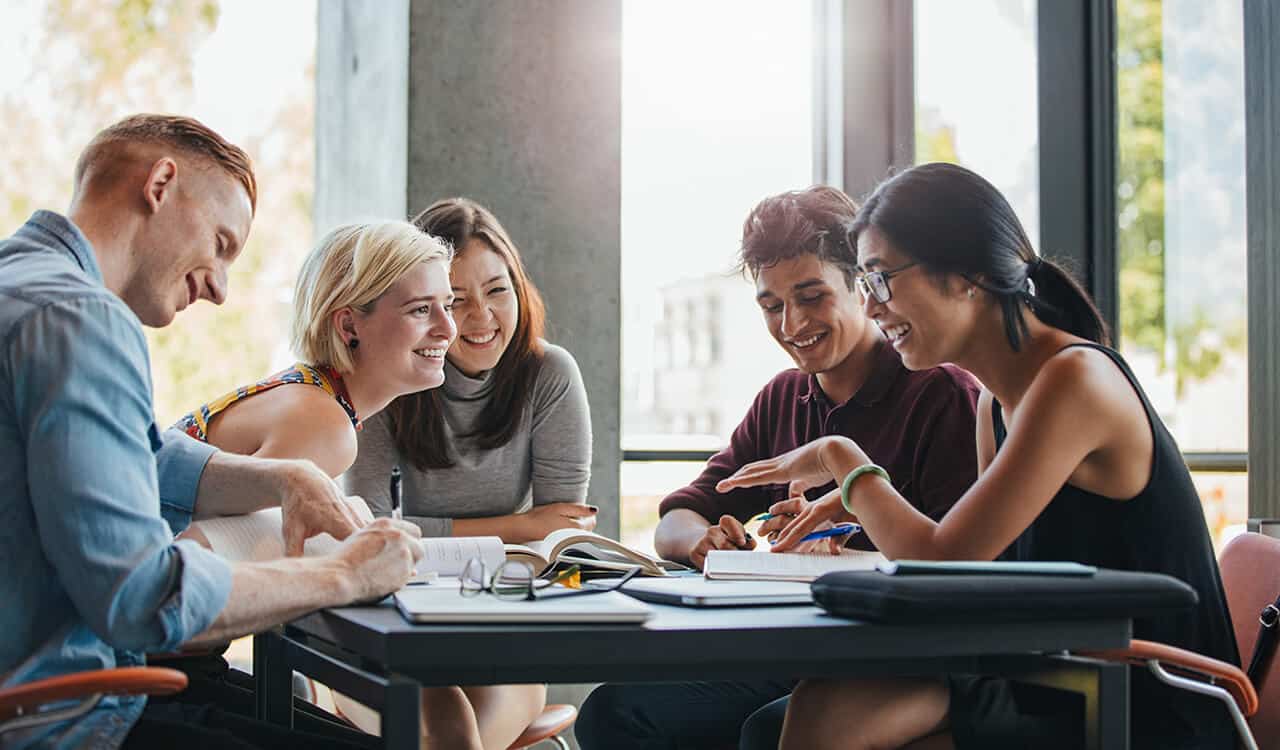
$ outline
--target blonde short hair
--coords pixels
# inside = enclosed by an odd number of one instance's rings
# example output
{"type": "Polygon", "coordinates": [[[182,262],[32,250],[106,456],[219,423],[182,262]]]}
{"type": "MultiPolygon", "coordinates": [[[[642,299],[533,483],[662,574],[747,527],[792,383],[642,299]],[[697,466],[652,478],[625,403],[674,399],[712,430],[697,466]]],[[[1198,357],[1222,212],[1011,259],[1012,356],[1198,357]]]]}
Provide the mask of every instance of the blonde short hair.
{"type": "Polygon", "coordinates": [[[369,313],[379,297],[406,273],[422,262],[452,261],[453,251],[449,245],[402,220],[339,226],[327,234],[311,252],[303,263],[294,294],[294,313],[292,329],[292,347],[296,355],[309,364],[332,366],[340,372],[349,372],[355,367],[350,351],[331,319],[333,313],[347,307],[369,313]]]}

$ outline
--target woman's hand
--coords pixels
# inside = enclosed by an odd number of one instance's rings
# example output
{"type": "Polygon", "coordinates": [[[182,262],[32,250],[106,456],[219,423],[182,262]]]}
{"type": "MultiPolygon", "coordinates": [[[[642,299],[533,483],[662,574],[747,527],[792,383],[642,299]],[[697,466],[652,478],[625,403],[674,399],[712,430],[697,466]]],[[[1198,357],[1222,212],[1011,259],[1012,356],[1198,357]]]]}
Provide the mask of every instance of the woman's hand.
{"type": "Polygon", "coordinates": [[[780,532],[772,548],[773,552],[825,552],[837,555],[848,536],[834,537],[801,543],[801,539],[808,534],[842,522],[857,522],[856,518],[844,509],[838,489],[811,503],[802,497],[796,497],[774,504],[768,511],[773,514],[794,514],[793,518],[780,532]]]}
{"type": "Polygon", "coordinates": [[[571,528],[590,531],[595,528],[598,509],[593,506],[577,503],[558,502],[535,506],[527,512],[518,515],[520,535],[526,542],[540,540],[558,529],[571,528]]]}
{"type": "Polygon", "coordinates": [[[739,487],[788,484],[790,497],[800,496],[809,489],[842,479],[849,469],[841,468],[846,464],[858,465],[871,462],[854,441],[842,436],[824,436],[777,457],[749,463],[716,485],[717,491],[723,493],[739,487]]]}

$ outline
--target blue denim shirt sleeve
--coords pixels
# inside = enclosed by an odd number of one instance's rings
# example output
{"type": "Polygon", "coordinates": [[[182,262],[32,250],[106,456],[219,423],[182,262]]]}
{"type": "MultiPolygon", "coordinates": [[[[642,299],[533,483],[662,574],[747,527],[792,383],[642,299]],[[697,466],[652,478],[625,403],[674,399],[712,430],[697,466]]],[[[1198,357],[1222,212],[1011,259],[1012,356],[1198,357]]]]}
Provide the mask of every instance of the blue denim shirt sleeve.
{"type": "Polygon", "coordinates": [[[105,294],[89,294],[41,306],[15,325],[4,350],[14,386],[14,416],[27,440],[28,482],[40,544],[77,612],[102,640],[119,650],[171,651],[207,628],[226,604],[232,583],[228,563],[191,541],[176,543],[161,513],[157,466],[162,465],[171,502],[189,510],[202,463],[199,452],[180,442],[167,447],[154,423],[146,345],[139,323],[123,304],[105,294]]]}
{"type": "Polygon", "coordinates": [[[216,450],[213,446],[193,438],[180,430],[171,428],[160,436],[161,445],[155,456],[158,478],[161,515],[176,535],[190,524],[193,516],[198,484],[205,466],[216,450]]]}

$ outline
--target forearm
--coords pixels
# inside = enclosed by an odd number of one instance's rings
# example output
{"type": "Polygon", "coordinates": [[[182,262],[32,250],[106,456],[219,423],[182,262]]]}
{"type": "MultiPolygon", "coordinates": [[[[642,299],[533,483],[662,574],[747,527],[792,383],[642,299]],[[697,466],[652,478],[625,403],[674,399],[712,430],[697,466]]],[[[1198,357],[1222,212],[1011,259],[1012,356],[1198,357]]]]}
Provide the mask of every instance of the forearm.
{"type": "Polygon", "coordinates": [[[506,543],[522,543],[528,541],[532,537],[526,529],[525,518],[524,514],[509,514],[507,515],[468,518],[457,518],[452,520],[452,534],[459,537],[472,536],[498,536],[506,543]]]}
{"type": "Polygon", "coordinates": [[[218,516],[239,515],[279,505],[292,472],[298,470],[298,462],[259,458],[220,451],[210,458],[200,479],[194,515],[196,519],[218,516]]]}
{"type": "Polygon", "coordinates": [[[661,558],[688,564],[690,560],[690,553],[694,547],[705,535],[711,524],[708,520],[696,512],[686,508],[676,508],[663,515],[654,535],[655,550],[661,558]]]}
{"type": "MultiPolygon", "coordinates": [[[[943,559],[947,556],[937,543],[938,524],[915,508],[887,481],[875,474],[864,474],[855,479],[849,490],[849,503],[858,521],[877,548],[891,559],[943,559]]],[[[824,450],[823,463],[830,470],[833,480],[839,484],[855,468],[872,462],[852,441],[843,440],[829,444],[824,450]]]]}
{"type": "Polygon", "coordinates": [[[349,603],[353,597],[346,570],[340,562],[331,558],[285,558],[267,562],[239,563],[232,566],[232,590],[226,605],[209,628],[192,639],[191,645],[224,642],[243,635],[259,632],[317,609],[349,603]]]}

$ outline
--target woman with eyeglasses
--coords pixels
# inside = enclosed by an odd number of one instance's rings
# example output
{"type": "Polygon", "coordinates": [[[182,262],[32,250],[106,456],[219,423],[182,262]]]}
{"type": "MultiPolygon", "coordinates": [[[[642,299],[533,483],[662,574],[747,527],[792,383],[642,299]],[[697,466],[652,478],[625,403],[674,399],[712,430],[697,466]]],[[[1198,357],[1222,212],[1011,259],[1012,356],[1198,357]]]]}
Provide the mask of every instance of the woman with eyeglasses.
{"type": "MultiPolygon", "coordinates": [[[[861,209],[853,225],[866,312],[882,329],[911,370],[951,362],[972,372],[984,386],[978,413],[978,480],[937,523],[912,508],[854,441],[838,436],[821,438],[783,456],[749,465],[721,483],[720,490],[792,481],[803,487],[841,481],[843,495],[812,503],[793,499],[771,507],[773,513],[798,513],[774,549],[784,550],[824,523],[856,520],[887,557],[903,559],[1073,561],[1109,568],[1168,574],[1189,583],[1199,595],[1199,607],[1186,613],[1134,620],[1133,637],[1167,643],[1238,665],[1239,659],[1213,550],[1198,496],[1179,449],[1122,357],[1109,347],[1106,326],[1085,291],[1056,263],[1037,256],[1009,203],[991,184],[966,168],[926,163],[882,182],[861,209]]],[[[855,679],[802,681],[787,706],[772,704],[747,721],[742,737],[758,737],[785,709],[782,748],[1083,747],[1083,717],[1072,697],[995,678],[953,674],[944,679],[855,679]]],[[[1163,686],[1144,670],[1132,670],[1132,735],[1134,748],[1233,747],[1233,731],[1225,709],[1213,699],[1163,686]]]]}

